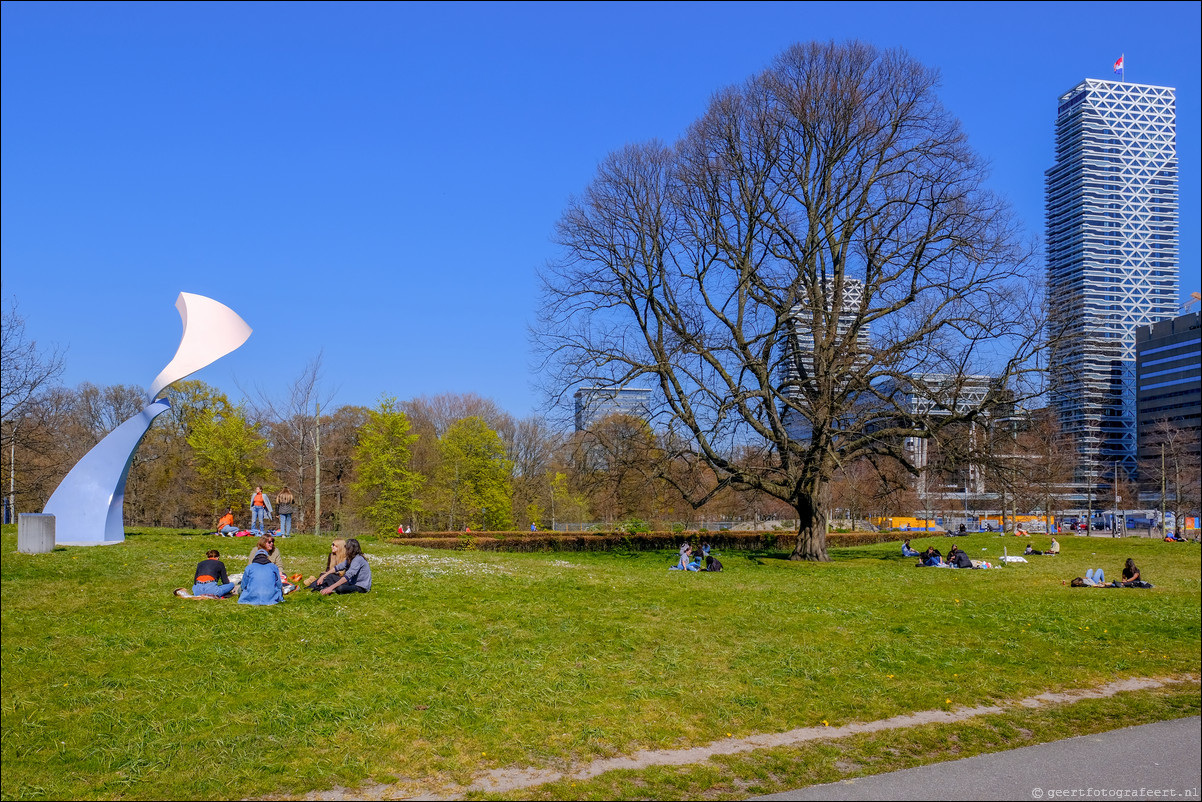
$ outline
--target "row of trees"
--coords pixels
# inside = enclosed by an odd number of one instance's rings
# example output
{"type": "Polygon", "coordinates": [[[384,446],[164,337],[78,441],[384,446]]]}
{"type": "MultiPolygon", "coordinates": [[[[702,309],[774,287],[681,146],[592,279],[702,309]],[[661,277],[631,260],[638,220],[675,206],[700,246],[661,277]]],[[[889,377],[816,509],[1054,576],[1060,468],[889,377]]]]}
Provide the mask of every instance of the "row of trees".
{"type": "MultiPolygon", "coordinates": [[[[319,503],[323,530],[393,532],[399,524],[416,530],[546,528],[558,523],[645,521],[664,526],[705,520],[757,520],[790,517],[793,509],[766,493],[734,490],[704,463],[683,458],[667,433],[655,434],[645,420],[619,414],[603,419],[589,432],[565,434],[538,418],[515,420],[489,400],[466,394],[400,401],[385,397],[376,407],[340,406],[327,411],[271,416],[280,405],[234,405],[224,393],[200,381],[184,381],[167,390],[172,409],[158,418],[135,456],[125,497],[128,524],[206,528],[228,507],[245,513],[253,485],[262,483],[271,492],[288,485],[299,498],[298,529],[313,529],[319,503]]],[[[830,480],[831,506],[853,520],[912,514],[916,511],[955,512],[985,489],[994,496],[987,506],[1014,514],[1038,510],[1055,517],[1074,471],[1073,449],[1061,439],[1051,415],[1034,415],[1020,425],[997,425],[970,437],[962,426],[929,438],[920,482],[902,464],[863,457],[838,467],[830,480]]],[[[38,511],[69,468],[98,441],[145,404],[141,388],[119,385],[102,388],[86,383],[74,389],[54,387],[37,392],[3,427],[5,445],[4,484],[13,483],[21,509],[38,511]]],[[[1187,442],[1170,439],[1164,466],[1169,510],[1197,504],[1198,467],[1187,442]]],[[[1134,500],[1136,488],[1125,482],[1118,494],[1134,500]]],[[[757,457],[747,450],[735,458],[750,465],[757,457]]],[[[1146,470],[1159,483],[1160,460],[1146,470]]],[[[312,370],[297,385],[310,384],[312,370]]]]}

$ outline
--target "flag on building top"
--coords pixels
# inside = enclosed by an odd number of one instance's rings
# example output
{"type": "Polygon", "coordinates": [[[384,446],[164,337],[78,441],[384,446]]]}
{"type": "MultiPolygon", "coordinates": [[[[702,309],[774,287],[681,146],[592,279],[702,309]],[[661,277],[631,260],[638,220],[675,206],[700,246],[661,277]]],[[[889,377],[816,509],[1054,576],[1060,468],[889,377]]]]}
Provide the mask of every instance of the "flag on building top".
{"type": "Polygon", "coordinates": [[[1124,55],[1120,55],[1114,64],[1113,70],[1115,74],[1123,74],[1124,70],[1124,55]]]}

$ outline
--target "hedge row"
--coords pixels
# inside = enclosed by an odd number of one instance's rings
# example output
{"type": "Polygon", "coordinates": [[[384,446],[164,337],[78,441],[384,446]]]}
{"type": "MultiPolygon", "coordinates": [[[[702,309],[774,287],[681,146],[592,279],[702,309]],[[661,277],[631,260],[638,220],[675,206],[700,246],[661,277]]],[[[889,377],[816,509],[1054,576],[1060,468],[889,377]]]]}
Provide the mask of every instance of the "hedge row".
{"type": "MultiPolygon", "coordinates": [[[[676,550],[685,539],[696,546],[707,542],[717,550],[792,550],[797,535],[792,532],[659,532],[632,534],[615,532],[583,533],[535,533],[513,532],[467,533],[447,532],[425,533],[420,537],[390,538],[394,544],[436,549],[519,552],[651,551],[676,550]]],[[[900,540],[896,533],[859,532],[846,534],[828,534],[828,545],[835,548],[867,545],[900,540]]]]}

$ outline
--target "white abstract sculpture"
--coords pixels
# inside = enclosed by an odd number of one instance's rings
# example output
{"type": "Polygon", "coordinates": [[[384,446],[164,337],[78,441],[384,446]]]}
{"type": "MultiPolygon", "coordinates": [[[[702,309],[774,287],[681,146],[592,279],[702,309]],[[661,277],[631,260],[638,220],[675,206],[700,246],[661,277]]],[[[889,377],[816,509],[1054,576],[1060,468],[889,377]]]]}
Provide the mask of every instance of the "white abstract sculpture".
{"type": "Polygon", "coordinates": [[[155,418],[170,407],[169,400],[156,398],[162,390],[240,347],[253,331],[233,310],[207,297],[181,292],[176,303],[183,325],[183,334],[175,356],[152,383],[146,408],[111,432],[76,464],[60,484],[47,503],[44,512],[55,515],[56,540],[59,545],[96,545],[116,543],[124,540],[123,504],[125,487],[134,454],[155,418]]]}

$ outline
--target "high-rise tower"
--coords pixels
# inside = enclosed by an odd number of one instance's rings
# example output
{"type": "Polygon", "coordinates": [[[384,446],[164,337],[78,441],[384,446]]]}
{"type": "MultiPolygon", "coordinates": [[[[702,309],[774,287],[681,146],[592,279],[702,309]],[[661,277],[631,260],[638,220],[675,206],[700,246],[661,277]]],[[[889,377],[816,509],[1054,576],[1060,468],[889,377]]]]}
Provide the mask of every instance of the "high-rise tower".
{"type": "Polygon", "coordinates": [[[1087,79],[1060,97],[1056,127],[1056,164],[1046,172],[1046,202],[1051,401],[1059,414],[1062,430],[1073,438],[1081,455],[1079,479],[1108,473],[1120,461],[1128,473],[1135,469],[1136,437],[1135,328],[1175,315],[1178,291],[1178,174],[1175,129],[1175,92],[1174,88],[1087,79]]]}

